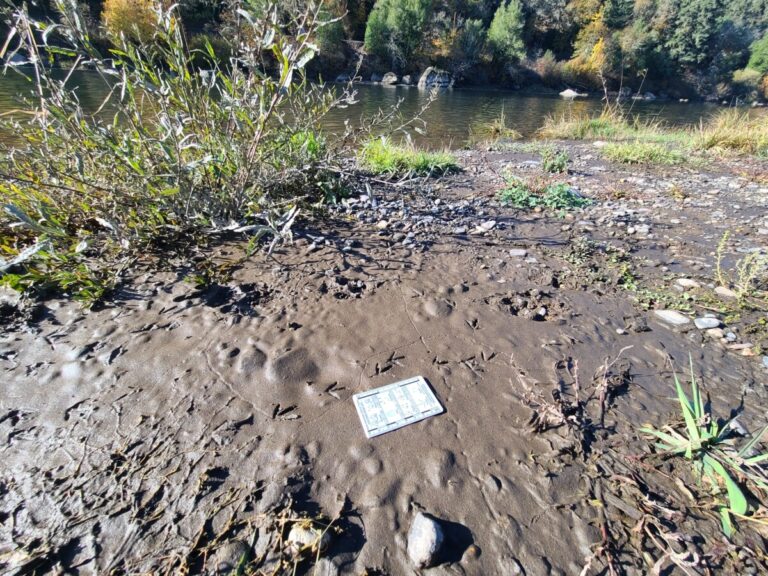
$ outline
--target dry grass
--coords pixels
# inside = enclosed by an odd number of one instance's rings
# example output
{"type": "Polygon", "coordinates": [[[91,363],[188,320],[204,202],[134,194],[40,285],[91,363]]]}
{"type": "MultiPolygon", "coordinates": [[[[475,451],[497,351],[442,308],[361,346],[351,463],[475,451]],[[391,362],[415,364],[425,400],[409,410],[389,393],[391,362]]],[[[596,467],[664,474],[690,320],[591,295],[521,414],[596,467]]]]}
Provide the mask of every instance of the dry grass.
{"type": "Polygon", "coordinates": [[[768,156],[768,118],[756,116],[734,109],[729,109],[712,116],[706,123],[701,123],[697,130],[693,133],[693,147],[702,150],[726,150],[762,156],[768,156]]]}

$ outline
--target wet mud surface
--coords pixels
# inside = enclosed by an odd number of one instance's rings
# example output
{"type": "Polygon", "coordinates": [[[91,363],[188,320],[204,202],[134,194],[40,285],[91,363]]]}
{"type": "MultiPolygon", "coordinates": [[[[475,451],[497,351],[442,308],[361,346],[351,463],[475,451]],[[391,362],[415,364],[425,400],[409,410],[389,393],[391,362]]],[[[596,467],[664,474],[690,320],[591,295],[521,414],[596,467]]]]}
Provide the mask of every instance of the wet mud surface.
{"type": "MultiPolygon", "coordinates": [[[[238,564],[224,557],[248,557],[248,569],[268,573],[293,566],[285,533],[303,517],[335,520],[322,552],[321,573],[413,574],[405,546],[410,521],[419,510],[441,519],[448,540],[434,574],[570,574],[589,573],[664,574],[759,573],[766,569],[764,530],[744,521],[730,543],[722,537],[717,511],[684,464],[656,457],[639,429],[646,422],[660,427],[679,418],[671,373],[685,373],[690,357],[716,414],[726,417],[736,410],[744,427],[757,431],[766,421],[768,371],[764,365],[766,311],[756,305],[740,310],[712,295],[716,248],[724,230],[732,230],[725,266],[768,245],[768,166],[756,160],[720,161],[694,169],[623,168],[607,165],[590,145],[570,145],[571,173],[562,177],[597,202],[571,215],[525,212],[500,206],[494,198],[504,169],[521,174],[537,170],[535,154],[463,152],[462,174],[400,186],[374,185],[370,194],[296,229],[296,244],[252,257],[225,282],[201,288],[190,281],[183,260],[172,271],[139,273],[100,309],[86,310],[63,299],[40,303],[31,318],[6,324],[0,343],[0,570],[7,574],[222,573],[238,564]],[[446,411],[441,415],[372,440],[365,439],[351,395],[415,375],[426,377],[446,411]],[[656,309],[674,309],[692,319],[710,312],[722,320],[722,334],[666,323],[656,309]],[[681,287],[679,278],[692,279],[697,286],[681,287]]],[[[218,246],[212,258],[223,263],[240,257],[244,242],[218,246]]],[[[298,568],[313,573],[314,552],[298,568]]]]}

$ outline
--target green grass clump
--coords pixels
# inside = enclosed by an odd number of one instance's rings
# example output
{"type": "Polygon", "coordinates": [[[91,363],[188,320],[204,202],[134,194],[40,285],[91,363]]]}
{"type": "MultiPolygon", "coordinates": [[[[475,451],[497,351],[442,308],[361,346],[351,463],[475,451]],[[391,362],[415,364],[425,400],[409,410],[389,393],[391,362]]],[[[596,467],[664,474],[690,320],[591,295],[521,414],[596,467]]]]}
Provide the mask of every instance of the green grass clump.
{"type": "Polygon", "coordinates": [[[609,143],[604,147],[602,152],[604,157],[609,160],[629,164],[662,164],[671,165],[680,164],[685,161],[685,156],[681,151],[674,149],[662,144],[651,142],[634,141],[630,142],[609,143]]]}
{"type": "Polygon", "coordinates": [[[716,498],[725,489],[727,496],[727,505],[718,500],[718,506],[723,530],[727,537],[733,533],[732,517],[748,520],[753,520],[748,514],[752,507],[747,499],[746,492],[755,496],[768,490],[768,478],[764,466],[768,459],[768,452],[758,453],[756,447],[768,429],[768,425],[738,450],[731,444],[725,442],[731,433],[730,422],[720,423],[712,415],[709,402],[705,402],[694,375],[693,366],[691,361],[691,399],[687,395],[676,374],[674,379],[683,425],[668,425],[658,429],[651,426],[643,427],[641,431],[658,439],[657,447],[667,454],[683,456],[692,463],[697,477],[708,481],[716,498]]]}
{"type": "Polygon", "coordinates": [[[755,116],[733,109],[719,112],[706,122],[701,124],[692,136],[693,146],[698,149],[705,150],[723,150],[756,155],[764,157],[768,156],[768,118],[755,116]]]}
{"type": "Polygon", "coordinates": [[[439,175],[458,170],[458,165],[454,156],[447,152],[430,152],[417,149],[411,145],[396,145],[384,137],[366,142],[359,156],[360,163],[366,169],[376,174],[395,175],[439,175]]]}
{"type": "Polygon", "coordinates": [[[474,126],[471,131],[471,141],[477,143],[492,144],[502,140],[507,141],[519,140],[523,135],[518,131],[508,126],[507,118],[503,107],[500,115],[491,121],[474,126]]]}
{"type": "Polygon", "coordinates": [[[530,209],[541,207],[557,210],[566,210],[583,207],[588,205],[592,202],[574,192],[571,187],[564,183],[548,183],[540,184],[536,182],[527,182],[518,178],[508,178],[506,187],[497,194],[497,198],[503,205],[524,209],[530,209]]]}

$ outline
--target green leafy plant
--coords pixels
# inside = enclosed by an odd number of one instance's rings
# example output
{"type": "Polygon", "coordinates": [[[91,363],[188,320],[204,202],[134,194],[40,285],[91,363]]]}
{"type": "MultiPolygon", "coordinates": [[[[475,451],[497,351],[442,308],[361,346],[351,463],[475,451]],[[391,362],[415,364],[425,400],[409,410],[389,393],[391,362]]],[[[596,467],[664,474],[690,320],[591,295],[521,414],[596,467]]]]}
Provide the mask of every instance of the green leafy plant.
{"type": "Polygon", "coordinates": [[[719,509],[723,531],[729,537],[733,531],[731,516],[747,519],[750,506],[743,486],[746,485],[758,492],[768,491],[768,478],[762,464],[768,460],[768,453],[754,453],[757,446],[768,429],[768,425],[738,450],[724,443],[731,433],[730,422],[720,424],[713,416],[696,381],[691,359],[691,397],[689,399],[676,373],[674,379],[683,422],[683,427],[668,425],[658,429],[648,425],[640,430],[658,439],[657,448],[670,455],[682,456],[692,462],[696,475],[707,480],[711,486],[715,495],[721,494],[724,486],[727,496],[727,505],[720,505],[719,509]]]}
{"type": "Polygon", "coordinates": [[[580,195],[565,183],[554,183],[543,180],[534,179],[526,181],[516,177],[509,177],[505,188],[497,193],[498,201],[504,205],[525,209],[540,207],[556,210],[566,210],[588,206],[592,201],[580,195]]]}
{"type": "Polygon", "coordinates": [[[756,296],[765,301],[766,295],[765,290],[768,286],[764,286],[768,281],[768,255],[757,252],[751,252],[738,259],[731,270],[725,270],[724,261],[730,235],[730,231],[726,231],[721,238],[716,249],[715,278],[720,286],[733,288],[739,302],[743,303],[745,299],[756,296]],[[763,291],[759,290],[763,285],[763,291]]]}
{"type": "Polygon", "coordinates": [[[541,152],[542,167],[545,172],[550,173],[563,173],[567,171],[567,167],[569,160],[569,154],[564,150],[559,150],[553,147],[547,147],[541,152]]]}

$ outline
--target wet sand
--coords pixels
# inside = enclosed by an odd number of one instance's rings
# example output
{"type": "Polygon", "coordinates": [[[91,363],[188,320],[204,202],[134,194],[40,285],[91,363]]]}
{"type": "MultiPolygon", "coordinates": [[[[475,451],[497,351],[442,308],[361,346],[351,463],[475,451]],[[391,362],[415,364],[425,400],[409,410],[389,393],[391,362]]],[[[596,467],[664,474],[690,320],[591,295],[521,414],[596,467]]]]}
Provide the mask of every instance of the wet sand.
{"type": "MultiPolygon", "coordinates": [[[[536,155],[520,152],[462,152],[462,174],[400,186],[374,184],[372,195],[303,222],[296,231],[296,244],[252,257],[224,283],[201,289],[189,280],[189,262],[176,257],[162,270],[137,273],[104,305],[90,311],[62,298],[39,303],[32,317],[8,319],[0,344],[3,395],[0,399],[0,569],[9,574],[216,573],[226,542],[243,542],[254,572],[272,573],[283,552],[279,515],[325,515],[340,529],[324,552],[323,573],[413,574],[405,543],[411,519],[421,510],[440,518],[448,540],[433,574],[579,574],[595,555],[589,574],[608,573],[608,550],[621,574],[648,574],[660,558],[667,573],[732,573],[757,573],[766,569],[764,531],[743,521],[731,544],[724,543],[717,514],[694,481],[687,466],[657,458],[639,428],[647,422],[659,427],[678,418],[671,371],[685,372],[690,357],[718,416],[743,408],[740,422],[751,431],[764,425],[768,396],[764,333],[748,331],[766,320],[766,311],[751,309],[734,318],[716,310],[716,299],[710,300],[716,244],[726,228],[733,232],[729,263],[741,256],[737,248],[767,250],[768,163],[756,160],[720,161],[698,168],[625,168],[605,164],[593,146],[570,144],[572,173],[563,177],[597,203],[570,215],[525,212],[500,206],[494,198],[504,169],[523,174],[537,170],[536,155]],[[351,395],[415,375],[425,376],[445,409],[443,414],[372,440],[365,439],[351,395]],[[685,299],[677,278],[694,279],[702,296],[682,312],[692,320],[711,310],[724,321],[723,338],[688,325],[673,327],[637,300],[641,288],[685,299]],[[639,289],[627,289],[626,263],[639,289]]],[[[212,250],[219,263],[239,258],[245,243],[234,239],[212,250]]],[[[312,574],[312,557],[299,566],[312,574]]]]}

